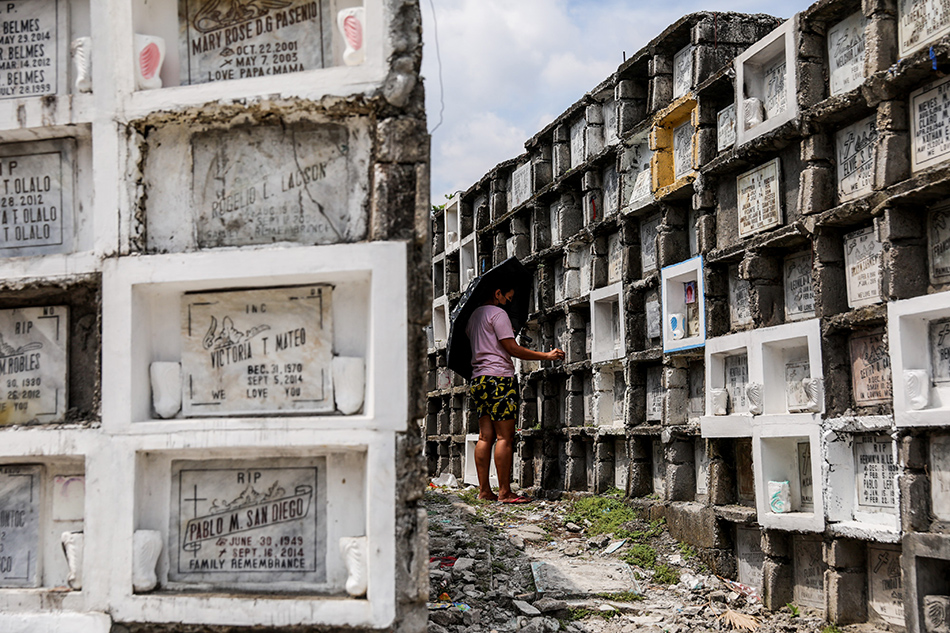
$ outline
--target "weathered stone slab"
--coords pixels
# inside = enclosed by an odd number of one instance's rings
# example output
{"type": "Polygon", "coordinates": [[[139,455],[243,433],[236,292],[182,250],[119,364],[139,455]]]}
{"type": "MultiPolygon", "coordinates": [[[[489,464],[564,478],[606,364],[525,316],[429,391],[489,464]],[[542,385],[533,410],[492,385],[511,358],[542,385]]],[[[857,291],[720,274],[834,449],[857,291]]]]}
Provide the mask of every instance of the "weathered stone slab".
{"type": "Polygon", "coordinates": [[[750,301],[750,282],[739,278],[739,270],[738,265],[730,265],[728,269],[728,290],[730,317],[730,323],[731,327],[751,324],[753,320],[752,315],[750,301]]]}
{"type": "Polygon", "coordinates": [[[736,139],[736,108],[735,104],[731,104],[719,112],[717,116],[717,150],[722,151],[735,145],[736,139]]]}
{"type": "Polygon", "coordinates": [[[797,320],[815,317],[814,293],[812,271],[812,260],[810,251],[787,257],[784,264],[785,315],[791,320],[797,320]]]}
{"type": "Polygon", "coordinates": [[[0,587],[35,587],[40,585],[41,578],[38,572],[40,562],[40,526],[42,465],[2,465],[0,469],[0,531],[3,547],[0,556],[0,587]]]}
{"type": "Polygon", "coordinates": [[[950,435],[935,435],[930,437],[930,459],[931,493],[932,512],[939,520],[950,521],[950,435]]]}
{"type": "Polygon", "coordinates": [[[318,284],[295,287],[185,294],[182,309],[182,331],[183,415],[188,416],[217,416],[233,414],[297,413],[324,413],[334,411],[332,367],[332,286],[318,284]]]}
{"type": "Polygon", "coordinates": [[[691,416],[699,416],[703,415],[705,408],[705,375],[704,364],[701,362],[691,362],[688,367],[688,380],[689,396],[688,409],[691,416]]]}
{"type": "Polygon", "coordinates": [[[49,423],[62,421],[66,412],[67,392],[68,306],[49,306],[43,307],[0,310],[0,379],[6,387],[0,394],[0,425],[20,424],[33,421],[49,423]]]}
{"type": "Polygon", "coordinates": [[[911,93],[910,98],[910,111],[912,144],[911,155],[913,171],[918,171],[942,162],[950,158],[950,77],[933,82],[911,93]]]}
{"type": "Polygon", "coordinates": [[[367,195],[369,140],[364,130],[333,123],[289,128],[258,126],[237,131],[209,131],[192,137],[194,191],[193,196],[199,247],[237,246],[287,241],[308,244],[320,244],[357,241],[365,235],[367,218],[364,203],[367,195]]]}
{"type": "Polygon", "coordinates": [[[605,168],[602,175],[603,191],[603,216],[607,217],[617,212],[620,205],[620,182],[619,175],[615,167],[612,165],[605,168]]]}
{"type": "Polygon", "coordinates": [[[558,202],[555,202],[549,205],[548,210],[549,225],[551,240],[551,245],[557,244],[561,241],[559,217],[559,210],[560,206],[558,202]]]}
{"type": "Polygon", "coordinates": [[[851,336],[850,344],[853,394],[856,405],[867,405],[890,402],[892,398],[892,390],[890,360],[884,338],[883,330],[851,336]]]}
{"type": "Polygon", "coordinates": [[[659,213],[641,221],[640,226],[641,262],[642,269],[644,277],[648,273],[657,269],[656,246],[656,239],[657,231],[662,219],[659,213]]]}
{"type": "Polygon", "coordinates": [[[511,193],[510,208],[514,208],[520,205],[528,199],[532,195],[531,184],[531,172],[532,166],[530,161],[515,169],[512,173],[511,178],[511,193]]]}
{"type": "Polygon", "coordinates": [[[216,584],[259,584],[286,581],[318,583],[326,580],[326,489],[325,457],[304,459],[210,460],[172,462],[172,472],[169,559],[169,581],[204,582],[216,584]]]}
{"type": "Polygon", "coordinates": [[[729,395],[729,413],[749,412],[749,405],[746,392],[746,386],[748,382],[748,354],[736,354],[726,357],[724,361],[725,385],[729,395]]]}
{"type": "Polygon", "coordinates": [[[658,339],[661,335],[661,329],[660,325],[662,320],[661,308],[659,300],[653,299],[645,301],[647,328],[647,338],[652,339],[658,339]]]}
{"type": "Polygon", "coordinates": [[[928,219],[928,238],[930,278],[933,283],[938,284],[950,282],[950,206],[942,206],[932,210],[928,219]]]}
{"type": "Polygon", "coordinates": [[[805,360],[793,360],[785,363],[786,399],[786,404],[789,412],[794,412],[801,411],[807,408],[809,400],[803,383],[803,379],[810,378],[810,366],[809,362],[806,358],[805,360]]]}
{"type": "Polygon", "coordinates": [[[782,214],[780,194],[780,180],[779,159],[776,158],[754,169],[740,175],[737,180],[738,200],[738,228],[740,237],[745,237],[778,225],[782,223],[782,214]]]}
{"type": "Polygon", "coordinates": [[[793,536],[794,589],[793,593],[796,604],[820,609],[824,609],[824,565],[822,557],[822,545],[820,540],[812,537],[793,536]]]}
{"type": "Polygon", "coordinates": [[[859,10],[830,28],[827,37],[830,83],[830,91],[832,96],[848,92],[862,84],[864,80],[865,38],[865,27],[868,20],[859,10]]]}
{"type": "Polygon", "coordinates": [[[2,27],[0,38],[4,53],[0,66],[0,99],[32,97],[69,92],[66,82],[69,43],[68,20],[69,4],[64,0],[10,0],[0,5],[0,20],[2,27]]]}
{"type": "Polygon", "coordinates": [[[875,304],[881,302],[880,266],[881,262],[882,246],[876,237],[873,226],[844,235],[847,286],[849,306],[857,307],[875,304]]]}
{"type": "Polygon", "coordinates": [[[696,495],[704,495],[708,494],[709,486],[709,458],[705,448],[704,440],[696,439],[694,446],[694,464],[696,475],[696,495]]]}
{"type": "Polygon", "coordinates": [[[587,123],[585,119],[581,118],[572,124],[570,130],[571,168],[575,168],[582,164],[586,159],[586,137],[587,123]]]}
{"type": "Polygon", "coordinates": [[[332,28],[333,16],[323,15],[324,4],[317,0],[271,0],[267,2],[235,4],[229,11],[216,0],[179,0],[179,46],[181,62],[181,85],[268,76],[322,68],[331,64],[329,28],[332,28]]]}
{"type": "Polygon", "coordinates": [[[686,94],[691,90],[693,81],[693,46],[686,46],[675,54],[673,60],[673,98],[676,99],[686,94]]]}
{"type": "Polygon", "coordinates": [[[837,174],[837,187],[840,201],[843,202],[858,198],[872,191],[875,167],[875,149],[877,138],[876,122],[875,117],[871,116],[846,127],[836,132],[837,174]]]}
{"type": "Polygon", "coordinates": [[[904,595],[901,566],[901,549],[897,546],[869,543],[868,548],[868,582],[869,596],[868,605],[871,612],[887,623],[900,627],[905,626],[904,615],[904,595]]]}
{"type": "Polygon", "coordinates": [[[739,582],[748,586],[762,590],[764,554],[761,548],[761,532],[757,529],[751,528],[737,527],[736,534],[736,544],[739,582]]]}
{"type": "Polygon", "coordinates": [[[666,493],[666,464],[663,454],[663,445],[660,438],[654,438],[652,445],[652,466],[653,492],[663,499],[666,493]]]}
{"type": "Polygon", "coordinates": [[[898,0],[898,34],[899,56],[903,57],[925,46],[950,31],[950,8],[945,0],[898,0]]]}
{"type": "Polygon", "coordinates": [[[798,463],[801,509],[803,511],[812,511],[814,507],[814,495],[812,471],[810,442],[797,442],[798,463]]]}
{"type": "Polygon", "coordinates": [[[662,386],[662,367],[647,367],[646,376],[646,420],[651,421],[659,421],[662,417],[664,393],[662,386]]]}
{"type": "Polygon", "coordinates": [[[53,140],[33,143],[12,144],[0,146],[0,257],[39,255],[69,252],[72,246],[73,220],[73,167],[74,143],[69,140],[53,140]]]}
{"type": "Polygon", "coordinates": [[[736,440],[736,465],[737,491],[739,500],[748,503],[754,503],[755,499],[754,471],[752,457],[752,442],[751,438],[740,438],[736,440]]]}
{"type": "Polygon", "coordinates": [[[619,232],[611,234],[608,238],[607,273],[608,277],[607,283],[612,284],[622,280],[623,270],[624,251],[619,232]]]}
{"type": "Polygon", "coordinates": [[[568,597],[632,591],[637,585],[632,570],[626,563],[594,561],[580,561],[572,559],[566,559],[561,555],[546,554],[541,551],[537,556],[542,559],[532,562],[531,567],[537,591],[546,596],[568,597]]]}
{"type": "Polygon", "coordinates": [[[764,106],[767,119],[780,115],[788,109],[787,85],[788,81],[785,55],[780,55],[778,59],[764,68],[763,73],[763,83],[765,90],[764,106]]]}
{"type": "Polygon", "coordinates": [[[694,127],[690,121],[686,121],[674,129],[673,136],[673,147],[674,177],[677,179],[684,177],[693,171],[693,143],[694,127]]]}
{"type": "Polygon", "coordinates": [[[896,477],[900,471],[896,460],[894,443],[889,437],[870,435],[855,435],[853,446],[858,507],[863,510],[872,512],[887,511],[894,512],[896,508],[896,477]]]}

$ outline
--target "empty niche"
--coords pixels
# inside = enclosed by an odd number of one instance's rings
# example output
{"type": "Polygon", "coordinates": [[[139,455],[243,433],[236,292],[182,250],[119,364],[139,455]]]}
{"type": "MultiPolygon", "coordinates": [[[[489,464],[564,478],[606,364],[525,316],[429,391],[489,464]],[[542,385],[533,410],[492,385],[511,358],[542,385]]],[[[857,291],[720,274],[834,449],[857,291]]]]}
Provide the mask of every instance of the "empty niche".
{"type": "Polygon", "coordinates": [[[432,320],[433,334],[436,348],[441,349],[445,348],[448,338],[449,328],[449,317],[447,301],[445,298],[436,301],[433,305],[432,320]]]}
{"type": "Polygon", "coordinates": [[[819,435],[817,428],[811,428],[799,435],[779,435],[784,429],[780,428],[756,429],[753,440],[757,445],[754,463],[757,493],[756,498],[758,521],[762,527],[804,531],[821,531],[824,526],[824,502],[822,495],[819,435]]]}
{"type": "Polygon", "coordinates": [[[433,262],[432,272],[433,290],[433,295],[436,300],[444,295],[445,295],[445,263],[444,258],[440,258],[433,262]]]}
{"type": "Polygon", "coordinates": [[[446,206],[444,215],[445,239],[445,249],[447,253],[458,249],[460,240],[460,224],[459,203],[458,198],[449,202],[446,206]]]}
{"type": "Polygon", "coordinates": [[[477,275],[477,255],[475,234],[464,237],[460,243],[459,260],[460,290],[464,292],[477,275]]]}
{"type": "Polygon", "coordinates": [[[754,506],[756,502],[755,479],[753,460],[752,438],[740,438],[735,441],[736,497],[740,505],[754,506]]]}
{"type": "Polygon", "coordinates": [[[762,402],[763,412],[767,414],[786,413],[818,412],[823,404],[814,388],[807,341],[804,337],[764,344],[763,349],[763,364],[764,382],[762,392],[762,402]]]}
{"type": "Polygon", "coordinates": [[[592,334],[592,342],[591,357],[593,362],[598,362],[620,358],[624,355],[625,323],[622,298],[622,288],[620,282],[609,286],[595,290],[590,295],[592,334]]]}

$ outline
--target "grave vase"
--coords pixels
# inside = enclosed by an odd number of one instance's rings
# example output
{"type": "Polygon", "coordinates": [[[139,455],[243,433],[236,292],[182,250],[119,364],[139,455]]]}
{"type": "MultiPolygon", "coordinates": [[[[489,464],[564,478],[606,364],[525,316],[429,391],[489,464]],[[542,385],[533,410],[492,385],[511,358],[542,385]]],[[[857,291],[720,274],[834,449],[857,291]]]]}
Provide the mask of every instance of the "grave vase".
{"type": "Polygon", "coordinates": [[[712,414],[718,416],[728,415],[728,391],[725,389],[711,389],[712,414]]]}
{"type": "Polygon", "coordinates": [[[157,562],[163,546],[161,532],[154,530],[135,530],[133,537],[133,588],[136,593],[142,593],[152,591],[157,586],[158,582],[155,570],[157,562]]]}
{"type": "Polygon", "coordinates": [[[64,554],[66,558],[69,571],[67,578],[67,582],[70,588],[78,591],[82,589],[82,575],[84,534],[81,530],[76,532],[63,532],[61,536],[61,541],[64,554]]]}
{"type": "Polygon", "coordinates": [[[926,408],[929,403],[929,395],[931,379],[929,373],[925,370],[905,370],[904,375],[906,406],[911,410],[920,410],[926,408]]]}
{"type": "Polygon", "coordinates": [[[361,7],[354,7],[339,11],[337,18],[338,28],[343,36],[346,48],[343,54],[344,63],[349,66],[361,65],[365,58],[364,37],[365,9],[361,7]]]}
{"type": "Polygon", "coordinates": [[[355,597],[363,596],[367,590],[367,568],[366,564],[367,554],[367,538],[363,537],[344,537],[340,539],[339,546],[348,573],[348,577],[345,584],[345,588],[348,594],[355,597]]]}
{"type": "Polygon", "coordinates": [[[164,39],[156,36],[135,34],[135,73],[137,90],[155,89],[163,87],[160,73],[166,51],[164,39]]]}
{"type": "Polygon", "coordinates": [[[365,375],[364,362],[361,357],[351,357],[335,356],[332,361],[332,365],[334,388],[334,393],[337,409],[347,415],[357,413],[363,405],[365,386],[365,375]]]}
{"type": "Polygon", "coordinates": [[[72,41],[70,48],[73,58],[75,74],[75,88],[77,92],[87,93],[92,91],[91,58],[91,38],[87,36],[77,38],[72,41]]]}
{"type": "Polygon", "coordinates": [[[755,383],[748,383],[746,386],[746,393],[749,405],[749,412],[755,415],[761,415],[763,412],[763,389],[761,384],[755,383]]]}
{"type": "Polygon", "coordinates": [[[181,407],[181,368],[178,362],[153,362],[150,366],[150,377],[152,392],[153,407],[156,413],[162,418],[170,418],[176,415],[181,407]]]}
{"type": "Polygon", "coordinates": [[[768,484],[769,506],[770,510],[775,513],[786,513],[791,511],[790,485],[788,481],[784,481],[778,482],[769,480],[768,484]]]}
{"type": "Polygon", "coordinates": [[[924,627],[925,633],[950,633],[950,596],[938,595],[928,595],[923,597],[924,627]]]}

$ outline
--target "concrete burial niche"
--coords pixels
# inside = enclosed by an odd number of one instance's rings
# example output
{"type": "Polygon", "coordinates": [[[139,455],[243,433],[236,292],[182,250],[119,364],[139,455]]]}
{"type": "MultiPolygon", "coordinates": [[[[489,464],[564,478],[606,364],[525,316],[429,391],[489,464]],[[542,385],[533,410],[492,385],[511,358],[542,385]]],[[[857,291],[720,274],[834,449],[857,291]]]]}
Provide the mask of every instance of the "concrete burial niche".
{"type": "Polygon", "coordinates": [[[654,201],[652,176],[652,162],[653,152],[645,135],[628,141],[630,146],[626,151],[630,166],[625,176],[623,191],[631,191],[624,201],[626,212],[634,211],[647,205],[654,201]]]}
{"type": "Polygon", "coordinates": [[[456,199],[449,202],[446,206],[444,214],[444,236],[445,252],[449,253],[458,249],[460,244],[460,209],[459,200],[456,199]]]}
{"type": "Polygon", "coordinates": [[[871,116],[840,129],[835,135],[835,142],[837,177],[837,190],[840,203],[862,197],[873,190],[874,175],[876,166],[876,146],[878,137],[875,117],[871,116]]]}
{"type": "Polygon", "coordinates": [[[781,224],[783,219],[781,184],[781,172],[779,159],[776,158],[754,169],[739,175],[736,182],[737,194],[738,233],[740,238],[749,236],[781,224]]]}
{"type": "Polygon", "coordinates": [[[901,565],[903,573],[905,614],[905,620],[908,633],[929,633],[945,630],[949,623],[947,605],[950,582],[950,536],[941,534],[912,533],[904,534],[902,542],[901,565]]]}
{"type": "Polygon", "coordinates": [[[656,198],[660,199],[688,184],[695,173],[697,154],[695,130],[698,122],[698,112],[695,99],[683,97],[673,102],[666,110],[656,115],[657,121],[650,133],[650,148],[653,152],[651,160],[652,189],[656,198]]]}
{"type": "Polygon", "coordinates": [[[825,492],[822,484],[822,453],[819,428],[813,424],[804,424],[791,428],[766,425],[753,428],[753,461],[755,473],[757,521],[763,528],[808,532],[820,532],[824,530],[825,492]],[[787,489],[788,498],[783,500],[777,491],[781,486],[776,484],[783,484],[787,489]]]}
{"type": "Polygon", "coordinates": [[[928,268],[931,282],[936,285],[950,283],[950,204],[942,204],[933,208],[928,215],[927,229],[928,247],[928,268]]]}
{"type": "Polygon", "coordinates": [[[794,572],[793,583],[793,595],[795,604],[824,611],[825,607],[825,597],[824,576],[825,566],[822,556],[822,543],[819,537],[794,535],[792,539],[792,555],[794,572]]]}
{"type": "Polygon", "coordinates": [[[673,57],[673,98],[674,100],[686,94],[692,89],[693,79],[693,55],[694,47],[690,45],[678,51],[673,57]]]}
{"type": "Polygon", "coordinates": [[[735,58],[737,119],[737,146],[741,145],[792,120],[798,115],[797,83],[798,13],[735,58]]]}
{"type": "Polygon", "coordinates": [[[899,56],[904,57],[928,45],[950,31],[950,16],[944,11],[934,11],[926,0],[902,0],[898,3],[898,44],[899,56]]]}
{"type": "Polygon", "coordinates": [[[753,320],[750,303],[750,291],[751,285],[749,281],[741,278],[739,274],[739,268],[738,264],[731,264],[727,270],[728,300],[729,305],[730,327],[734,328],[752,324],[753,320]]]}
{"type": "Polygon", "coordinates": [[[593,290],[590,294],[591,314],[590,318],[592,339],[591,344],[591,360],[596,363],[624,357],[625,325],[626,321],[621,283],[618,282],[610,286],[593,290]]]}
{"type": "Polygon", "coordinates": [[[749,528],[736,526],[736,553],[738,573],[738,581],[759,591],[763,589],[763,574],[764,554],[761,548],[761,531],[756,528],[749,528]]]}
{"type": "Polygon", "coordinates": [[[71,7],[77,6],[85,27],[88,20],[88,2],[71,2],[67,0],[14,0],[5,4],[0,12],[0,22],[30,23],[29,36],[4,43],[9,46],[6,59],[30,59],[31,65],[18,66],[0,76],[0,99],[9,99],[71,93],[67,81],[67,58],[71,31],[69,21],[71,7]]]}
{"type": "MultiPolygon", "coordinates": [[[[944,162],[950,157],[950,135],[947,130],[950,125],[950,110],[945,107],[946,96],[950,89],[950,78],[943,78],[930,83],[911,93],[909,98],[911,131],[911,163],[912,171],[916,172],[944,162]]],[[[950,30],[950,20],[946,26],[950,30]]]]}
{"type": "Polygon", "coordinates": [[[743,334],[708,339],[706,346],[705,379],[707,387],[705,395],[705,415],[701,417],[702,437],[747,437],[751,435],[752,418],[750,413],[747,389],[749,382],[749,338],[743,334]]]}
{"type": "Polygon", "coordinates": [[[827,36],[830,94],[833,96],[846,93],[860,86],[864,81],[865,51],[865,28],[869,20],[859,11],[829,27],[827,36]]]}
{"type": "Polygon", "coordinates": [[[847,434],[827,430],[824,434],[824,458],[828,465],[824,483],[827,517],[835,534],[859,538],[870,538],[885,542],[895,542],[899,539],[898,486],[899,467],[896,444],[889,436],[882,434],[847,434]]]}
{"type": "Polygon", "coordinates": [[[666,352],[702,347],[706,340],[706,314],[703,263],[702,257],[696,257],[686,261],[663,268],[661,272],[661,287],[663,347],[666,352]]]}
{"type": "Polygon", "coordinates": [[[448,304],[447,298],[442,297],[433,302],[432,315],[432,324],[434,340],[435,349],[444,349],[447,344],[450,327],[448,304]]]}

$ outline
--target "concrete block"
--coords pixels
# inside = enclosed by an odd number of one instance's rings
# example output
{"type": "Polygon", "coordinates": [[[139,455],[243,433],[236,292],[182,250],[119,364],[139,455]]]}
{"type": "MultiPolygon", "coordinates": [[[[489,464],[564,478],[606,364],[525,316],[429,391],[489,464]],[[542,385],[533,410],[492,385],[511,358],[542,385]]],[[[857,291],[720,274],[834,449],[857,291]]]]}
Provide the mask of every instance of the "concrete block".
{"type": "Polygon", "coordinates": [[[672,441],[665,445],[665,457],[666,461],[679,464],[682,463],[693,463],[695,455],[694,445],[691,440],[680,439],[672,441]]]}
{"type": "Polygon", "coordinates": [[[623,134],[632,129],[646,117],[646,99],[642,100],[638,100],[631,102],[622,102],[618,104],[618,133],[623,134]]]}
{"type": "Polygon", "coordinates": [[[930,478],[925,474],[906,472],[899,476],[901,516],[902,529],[906,532],[917,531],[927,531],[930,527],[930,478]]]}
{"type": "Polygon", "coordinates": [[[929,446],[929,442],[927,436],[909,436],[902,438],[899,447],[899,459],[902,466],[907,469],[922,470],[928,467],[929,460],[928,456],[929,446]]]}
{"type": "Polygon", "coordinates": [[[588,489],[586,461],[582,458],[569,458],[567,463],[564,486],[568,490],[580,491],[588,489]]]}
{"type": "Polygon", "coordinates": [[[688,420],[687,418],[688,400],[688,390],[684,388],[682,389],[666,389],[666,396],[663,400],[663,414],[662,423],[669,426],[686,424],[688,420]]]}
{"type": "Polygon", "coordinates": [[[910,140],[907,132],[885,132],[879,131],[876,149],[874,185],[874,189],[882,189],[905,179],[910,175],[910,167],[909,152],[910,140]]]}
{"type": "Polygon", "coordinates": [[[412,163],[427,161],[429,152],[428,134],[423,120],[413,117],[398,117],[380,120],[377,125],[377,139],[379,139],[378,160],[382,162],[401,163],[412,163]]]}
{"type": "Polygon", "coordinates": [[[802,162],[813,161],[829,161],[834,160],[835,151],[832,137],[828,134],[819,132],[805,138],[802,142],[800,148],[800,157],[802,162]]]}
{"type": "Polygon", "coordinates": [[[716,505],[722,505],[731,504],[736,502],[736,483],[734,467],[726,463],[722,459],[716,460],[710,460],[709,485],[709,503],[716,505]]]}
{"type": "Polygon", "coordinates": [[[888,15],[876,15],[865,28],[866,43],[865,52],[865,76],[870,76],[877,72],[885,70],[897,61],[898,24],[892,13],[888,15]]]}
{"type": "Polygon", "coordinates": [[[571,169],[570,147],[569,143],[555,143],[553,150],[553,169],[555,177],[559,177],[571,169]]]}
{"type": "Polygon", "coordinates": [[[716,517],[712,507],[703,504],[692,502],[685,503],[670,503],[666,509],[667,528],[673,538],[686,542],[698,548],[726,548],[731,547],[731,543],[716,517]]]}
{"type": "Polygon", "coordinates": [[[761,549],[765,555],[774,558],[790,558],[791,554],[790,543],[790,535],[786,533],[773,530],[763,530],[761,540],[761,549]]]}
{"type": "Polygon", "coordinates": [[[586,378],[580,374],[572,374],[567,377],[566,384],[566,390],[571,393],[582,393],[584,388],[584,383],[586,382],[586,378]]]}
{"type": "Polygon", "coordinates": [[[582,190],[585,192],[601,188],[601,182],[600,173],[596,171],[587,171],[583,174],[582,183],[582,190]]]}
{"type": "Polygon", "coordinates": [[[909,131],[908,105],[906,100],[902,99],[894,99],[896,100],[883,101],[878,104],[876,114],[876,129],[879,131],[900,132],[909,131]]]}
{"type": "Polygon", "coordinates": [[[862,0],[861,5],[861,11],[865,16],[884,15],[895,16],[897,12],[896,0],[862,0]]]}
{"type": "Polygon", "coordinates": [[[759,280],[775,282],[781,283],[783,276],[783,263],[781,258],[765,256],[755,252],[747,251],[744,258],[739,265],[739,272],[740,278],[752,281],[759,280]]]}
{"type": "Polygon", "coordinates": [[[783,563],[767,557],[763,565],[763,603],[766,608],[773,611],[781,608],[793,600],[793,571],[791,563],[783,563]]]}
{"type": "Polygon", "coordinates": [[[827,44],[826,38],[816,33],[804,32],[804,31],[799,34],[799,54],[801,58],[812,60],[820,60],[824,58],[827,44]]]}
{"type": "Polygon", "coordinates": [[[864,543],[851,539],[835,539],[829,542],[823,542],[824,552],[823,556],[825,561],[828,566],[841,570],[848,569],[861,569],[865,568],[867,555],[864,543]]]}
{"type": "Polygon", "coordinates": [[[874,222],[880,242],[913,239],[921,239],[925,237],[925,215],[920,212],[919,208],[899,207],[890,206],[885,208],[882,215],[875,218],[874,222]]]}
{"type": "Polygon", "coordinates": [[[628,493],[632,497],[642,497],[651,494],[653,491],[652,466],[647,462],[632,462],[630,464],[628,493]]]}
{"type": "Polygon", "coordinates": [[[664,107],[672,100],[673,86],[672,75],[657,75],[650,79],[650,110],[655,111],[664,107]]]}
{"type": "Polygon", "coordinates": [[[648,72],[651,76],[673,74],[673,60],[672,55],[654,55],[648,63],[648,72]]]}
{"type": "Polygon", "coordinates": [[[835,171],[830,166],[812,164],[805,167],[800,174],[800,182],[798,202],[798,207],[803,216],[823,211],[834,206],[836,183],[835,171]]]}
{"type": "Polygon", "coordinates": [[[827,610],[827,618],[833,622],[844,625],[866,621],[868,600],[867,589],[867,575],[863,572],[845,572],[828,568],[825,572],[825,579],[827,610]]]}
{"type": "Polygon", "coordinates": [[[603,106],[600,104],[591,104],[586,107],[585,113],[585,117],[588,124],[601,125],[604,123],[603,112],[603,106]]]}
{"type": "Polygon", "coordinates": [[[681,464],[667,464],[666,473],[666,490],[667,498],[672,501],[688,501],[694,499],[696,494],[695,489],[695,468],[693,462],[681,464]]]}
{"type": "Polygon", "coordinates": [[[688,372],[685,368],[666,367],[664,372],[665,376],[665,386],[668,388],[687,388],[688,372]]]}
{"type": "Polygon", "coordinates": [[[919,244],[885,245],[882,258],[883,293],[890,298],[897,299],[909,298],[925,294],[929,281],[929,277],[927,269],[927,249],[924,243],[919,244]]]}
{"type": "Polygon", "coordinates": [[[573,427],[584,426],[585,420],[584,400],[582,395],[576,394],[567,394],[565,400],[566,413],[564,422],[566,426],[573,427]]]}

